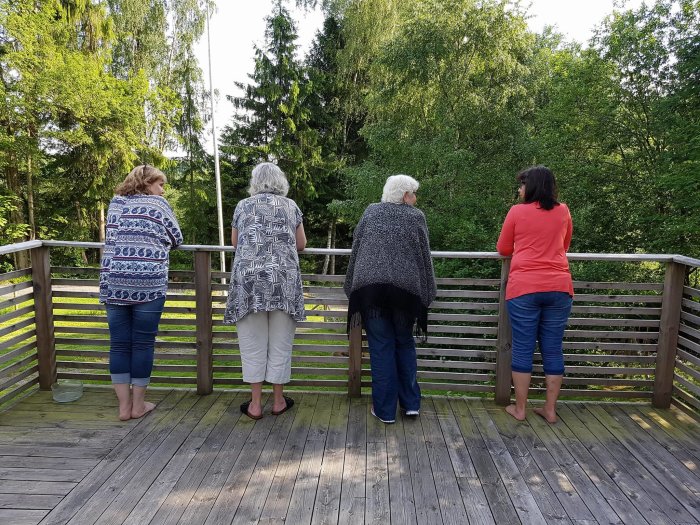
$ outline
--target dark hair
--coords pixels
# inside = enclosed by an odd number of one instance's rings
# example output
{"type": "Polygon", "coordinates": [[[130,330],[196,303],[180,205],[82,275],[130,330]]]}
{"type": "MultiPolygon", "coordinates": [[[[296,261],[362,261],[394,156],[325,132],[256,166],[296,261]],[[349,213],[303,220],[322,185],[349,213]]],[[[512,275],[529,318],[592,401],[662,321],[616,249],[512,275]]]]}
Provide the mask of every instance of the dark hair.
{"type": "Polygon", "coordinates": [[[516,178],[520,183],[525,185],[524,203],[538,202],[540,207],[546,210],[550,210],[559,205],[557,199],[558,191],[554,175],[550,169],[542,165],[537,165],[521,171],[516,178]]]}

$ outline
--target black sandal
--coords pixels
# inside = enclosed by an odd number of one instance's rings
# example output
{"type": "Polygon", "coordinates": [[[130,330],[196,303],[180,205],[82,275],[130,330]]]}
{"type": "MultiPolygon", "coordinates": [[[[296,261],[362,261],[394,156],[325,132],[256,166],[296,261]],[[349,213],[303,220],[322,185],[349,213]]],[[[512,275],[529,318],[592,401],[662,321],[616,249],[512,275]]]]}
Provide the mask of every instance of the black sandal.
{"type": "Polygon", "coordinates": [[[256,416],[251,414],[250,414],[248,410],[251,403],[252,403],[252,399],[240,405],[240,408],[241,412],[250,418],[254,420],[257,420],[262,419],[263,416],[261,412],[261,414],[256,416]]]}

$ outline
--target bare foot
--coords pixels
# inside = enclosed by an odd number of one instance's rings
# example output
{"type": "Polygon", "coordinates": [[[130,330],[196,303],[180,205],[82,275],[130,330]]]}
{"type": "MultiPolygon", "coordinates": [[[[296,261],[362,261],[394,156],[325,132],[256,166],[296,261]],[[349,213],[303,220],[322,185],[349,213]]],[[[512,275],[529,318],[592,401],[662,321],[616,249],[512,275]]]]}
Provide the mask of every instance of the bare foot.
{"type": "Polygon", "coordinates": [[[558,419],[555,411],[550,412],[545,410],[545,408],[534,408],[533,411],[540,416],[550,423],[556,423],[558,419]]]}
{"type": "Polygon", "coordinates": [[[131,418],[136,419],[140,418],[155,409],[156,405],[150,402],[144,402],[143,410],[135,410],[133,407],[131,413],[131,418]]]}
{"type": "Polygon", "coordinates": [[[132,408],[130,403],[128,406],[123,406],[125,407],[120,406],[119,409],[119,419],[122,421],[126,421],[132,418],[132,408]]]}
{"type": "Polygon", "coordinates": [[[525,410],[519,411],[517,410],[516,405],[512,404],[505,408],[506,412],[507,412],[513,417],[517,420],[521,421],[525,421],[526,415],[525,410]]]}

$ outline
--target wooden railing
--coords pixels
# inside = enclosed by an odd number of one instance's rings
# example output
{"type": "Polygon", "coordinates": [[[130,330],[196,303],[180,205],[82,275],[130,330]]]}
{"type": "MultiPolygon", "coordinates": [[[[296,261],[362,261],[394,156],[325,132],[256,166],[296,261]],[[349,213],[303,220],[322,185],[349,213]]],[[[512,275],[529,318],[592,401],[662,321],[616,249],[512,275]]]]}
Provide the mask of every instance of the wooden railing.
{"type": "MultiPolygon", "coordinates": [[[[649,399],[656,407],[666,407],[673,403],[691,410],[700,410],[700,289],[687,285],[687,277],[700,266],[700,261],[673,255],[570,254],[569,259],[577,264],[595,264],[595,260],[618,264],[666,265],[664,282],[574,282],[576,297],[564,342],[566,371],[562,396],[585,399],[618,398],[649,399]]],[[[58,241],[33,241],[0,248],[0,255],[29,249],[33,267],[0,275],[0,405],[36,386],[46,390],[59,378],[108,383],[109,334],[103,305],[98,302],[98,269],[51,265],[51,250],[63,249],[99,250],[101,244],[58,241]]],[[[510,262],[494,253],[433,252],[435,262],[461,258],[478,267],[480,275],[498,275],[500,265],[500,278],[439,277],[438,296],[429,313],[429,339],[418,347],[419,380],[424,393],[486,393],[502,405],[510,401],[510,329],[503,296],[510,262]]],[[[157,340],[153,384],[195,387],[200,394],[210,393],[214,388],[243,386],[235,328],[223,324],[228,275],[212,271],[211,256],[223,249],[217,246],[185,246],[178,249],[178,257],[189,256],[192,270],[171,271],[168,297],[157,340]]],[[[304,274],[308,320],[298,325],[293,355],[291,388],[342,390],[355,397],[372,384],[366,345],[359,329],[345,335],[347,300],[342,290],[343,276],[304,274]]],[[[350,250],[306,249],[301,259],[332,255],[346,258],[350,250]]],[[[535,392],[544,392],[541,362],[536,355],[533,385],[535,392]]]]}

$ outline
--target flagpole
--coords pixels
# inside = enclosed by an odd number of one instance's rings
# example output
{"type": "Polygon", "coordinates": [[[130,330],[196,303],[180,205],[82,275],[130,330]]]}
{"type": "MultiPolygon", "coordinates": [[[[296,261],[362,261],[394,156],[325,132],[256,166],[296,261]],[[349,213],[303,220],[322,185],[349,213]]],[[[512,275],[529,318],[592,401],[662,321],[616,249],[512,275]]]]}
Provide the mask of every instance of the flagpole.
{"type": "MultiPolygon", "coordinates": [[[[206,12],[207,38],[208,60],[209,68],[210,103],[211,115],[211,123],[213,143],[215,171],[216,191],[218,221],[219,239],[219,246],[225,246],[224,237],[222,203],[222,195],[220,171],[217,137],[215,122],[214,101],[214,94],[212,76],[211,50],[209,20],[209,5],[207,5],[206,12]]],[[[226,266],[225,251],[220,251],[220,264],[221,272],[226,273],[226,266]]],[[[225,278],[222,278],[222,283],[226,283],[225,278]]]]}

